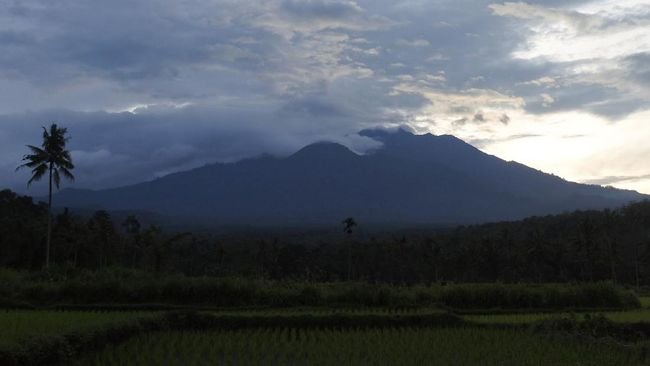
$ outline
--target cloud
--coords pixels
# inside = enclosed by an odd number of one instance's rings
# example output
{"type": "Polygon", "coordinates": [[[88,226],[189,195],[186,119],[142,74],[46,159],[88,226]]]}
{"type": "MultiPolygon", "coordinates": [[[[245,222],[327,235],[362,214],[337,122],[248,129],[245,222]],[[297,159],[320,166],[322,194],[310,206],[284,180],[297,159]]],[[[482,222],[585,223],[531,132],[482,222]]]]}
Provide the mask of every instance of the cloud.
{"type": "Polygon", "coordinates": [[[439,126],[441,122],[450,122],[456,125],[464,125],[468,121],[479,123],[491,121],[501,121],[506,112],[512,110],[519,110],[525,106],[525,101],[517,97],[502,94],[494,90],[469,88],[458,92],[445,91],[417,82],[406,82],[394,86],[394,93],[401,94],[418,94],[430,102],[421,108],[417,113],[421,122],[437,120],[439,126]]]}
{"type": "MultiPolygon", "coordinates": [[[[523,83],[522,85],[545,87],[561,87],[568,103],[577,110],[583,104],[598,106],[589,110],[614,120],[650,105],[648,84],[645,80],[643,69],[636,61],[638,56],[643,65],[643,54],[650,52],[650,33],[646,31],[650,25],[650,6],[647,2],[630,0],[617,2],[598,0],[576,6],[559,8],[516,2],[489,5],[494,15],[516,19],[524,23],[519,25],[528,29],[526,40],[512,52],[512,58],[537,62],[549,62],[563,84],[554,78],[542,78],[523,83]],[[588,101],[581,91],[586,87],[594,91],[588,101]],[[569,95],[573,89],[580,95],[569,95]]],[[[551,103],[545,100],[542,105],[549,107],[551,103]]],[[[567,105],[556,105],[559,110],[567,105]]]]}
{"type": "Polygon", "coordinates": [[[639,81],[641,83],[646,84],[650,84],[650,52],[640,52],[627,56],[623,61],[627,74],[630,79],[639,81]]]}
{"type": "Polygon", "coordinates": [[[429,41],[424,39],[416,39],[412,40],[398,39],[396,43],[396,44],[401,46],[416,47],[428,47],[431,45],[429,41]]]}
{"type": "Polygon", "coordinates": [[[543,137],[543,135],[533,134],[518,134],[504,137],[497,139],[473,139],[468,142],[477,147],[482,148],[489,145],[512,141],[516,140],[543,137]]]}
{"type": "Polygon", "coordinates": [[[520,2],[507,2],[502,4],[493,4],[489,6],[495,15],[512,17],[530,20],[540,20],[546,22],[560,25],[561,27],[573,29],[579,31],[589,31],[603,27],[604,21],[601,17],[585,14],[575,11],[568,11],[520,2]]]}
{"type": "Polygon", "coordinates": [[[539,96],[542,98],[542,103],[544,107],[548,107],[549,106],[555,102],[555,99],[550,95],[546,93],[544,93],[539,96]]]}
{"type": "Polygon", "coordinates": [[[363,13],[363,9],[358,4],[353,1],[338,1],[316,0],[299,1],[293,0],[286,0],[281,3],[281,9],[295,17],[311,19],[335,19],[350,18],[363,13]]]}
{"type": "Polygon", "coordinates": [[[545,87],[549,87],[556,86],[557,84],[557,80],[553,78],[548,76],[545,76],[540,78],[521,83],[518,84],[523,85],[531,85],[541,87],[541,86],[545,87]]]}
{"type": "Polygon", "coordinates": [[[271,30],[275,33],[287,38],[291,38],[299,34],[308,34],[324,30],[342,30],[365,31],[387,28],[394,24],[389,18],[378,15],[369,15],[357,2],[348,0],[277,0],[265,2],[264,12],[256,14],[252,24],[271,30]]]}
{"type": "Polygon", "coordinates": [[[583,182],[587,184],[604,185],[609,185],[616,184],[624,182],[630,182],[641,181],[650,179],[650,174],[643,174],[645,175],[629,176],[612,176],[602,177],[594,179],[589,179],[583,182]]]}

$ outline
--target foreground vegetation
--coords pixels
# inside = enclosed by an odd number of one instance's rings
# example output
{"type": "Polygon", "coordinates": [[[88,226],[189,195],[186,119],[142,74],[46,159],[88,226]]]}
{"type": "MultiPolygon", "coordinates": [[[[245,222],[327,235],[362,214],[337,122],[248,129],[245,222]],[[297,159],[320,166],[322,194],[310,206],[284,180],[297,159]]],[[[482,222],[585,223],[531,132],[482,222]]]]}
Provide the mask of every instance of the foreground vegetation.
{"type": "Polygon", "coordinates": [[[55,273],[51,272],[39,273],[17,272],[8,270],[0,271],[0,303],[10,307],[77,306],[88,306],[96,309],[103,305],[107,308],[123,305],[165,308],[165,306],[192,307],[333,307],[439,307],[457,309],[536,309],[540,310],[573,309],[625,309],[639,307],[640,303],[634,292],[606,283],[572,284],[462,284],[402,286],[361,283],[308,283],[300,281],[277,281],[234,278],[163,276],[127,270],[115,269],[96,272],[55,273]]]}
{"type": "Polygon", "coordinates": [[[592,343],[568,342],[562,339],[546,338],[518,331],[464,328],[446,329],[422,329],[403,328],[397,329],[363,330],[324,330],[260,329],[240,331],[193,332],[168,332],[147,334],[120,345],[108,347],[100,353],[82,360],[78,365],[207,365],[215,363],[237,365],[419,365],[427,364],[448,365],[643,365],[640,352],[592,343]]]}

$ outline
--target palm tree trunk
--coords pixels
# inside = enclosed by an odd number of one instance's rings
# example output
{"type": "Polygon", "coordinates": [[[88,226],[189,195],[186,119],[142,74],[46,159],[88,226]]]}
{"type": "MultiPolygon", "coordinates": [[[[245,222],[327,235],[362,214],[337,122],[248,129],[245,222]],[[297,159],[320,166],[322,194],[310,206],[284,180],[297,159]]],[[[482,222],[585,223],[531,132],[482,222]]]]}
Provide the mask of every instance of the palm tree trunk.
{"type": "Polygon", "coordinates": [[[48,224],[47,231],[46,248],[45,269],[49,269],[50,255],[51,231],[51,224],[52,195],[52,173],[53,165],[54,164],[50,163],[49,172],[49,194],[48,199],[49,197],[48,208],[48,224]]]}

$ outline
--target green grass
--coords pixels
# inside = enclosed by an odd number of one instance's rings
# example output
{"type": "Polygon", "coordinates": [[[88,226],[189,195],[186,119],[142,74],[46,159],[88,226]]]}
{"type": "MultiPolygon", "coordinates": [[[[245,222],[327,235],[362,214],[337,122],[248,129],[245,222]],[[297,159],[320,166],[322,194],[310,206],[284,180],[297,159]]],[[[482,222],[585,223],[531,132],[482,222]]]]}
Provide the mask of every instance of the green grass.
{"type": "Polygon", "coordinates": [[[11,310],[7,311],[0,311],[0,346],[10,346],[18,344],[28,338],[57,336],[65,334],[70,332],[99,327],[118,321],[129,320],[146,316],[151,313],[139,312],[107,312],[75,311],[36,311],[11,310]]]}
{"type": "Polygon", "coordinates": [[[239,365],[422,365],[428,364],[443,365],[624,365],[640,365],[638,349],[625,349],[612,345],[585,343],[542,337],[519,331],[463,328],[449,329],[396,329],[339,331],[331,330],[262,329],[238,331],[186,332],[157,332],[138,337],[117,346],[108,346],[103,351],[80,360],[77,365],[211,365],[216,364],[239,365]]]}

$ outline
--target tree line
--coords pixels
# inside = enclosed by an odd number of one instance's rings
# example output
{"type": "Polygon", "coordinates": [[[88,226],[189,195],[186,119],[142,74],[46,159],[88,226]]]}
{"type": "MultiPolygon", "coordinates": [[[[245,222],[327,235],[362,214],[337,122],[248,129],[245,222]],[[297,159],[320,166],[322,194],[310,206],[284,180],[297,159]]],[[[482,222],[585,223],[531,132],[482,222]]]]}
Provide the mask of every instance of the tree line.
{"type": "MultiPolygon", "coordinates": [[[[53,263],[69,268],[98,269],[117,266],[161,273],[180,273],[192,276],[242,276],[254,278],[293,279],[312,281],[338,281],[347,279],[383,283],[486,282],[587,282],[604,280],[635,285],[650,285],[650,202],[639,202],[616,210],[580,211],[551,216],[529,218],[525,220],[442,229],[396,230],[392,233],[361,236],[345,221],[339,239],[332,239],[331,235],[288,241],[280,235],[263,239],[243,236],[229,239],[217,235],[167,232],[155,225],[144,225],[132,214],[117,222],[106,210],[84,216],[65,210],[53,216],[51,232],[51,257],[53,263]]],[[[46,245],[47,205],[8,190],[0,191],[0,267],[35,270],[42,267],[44,249],[46,245]]]]}

